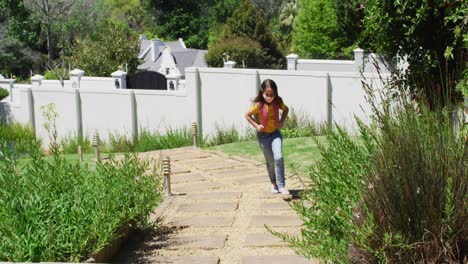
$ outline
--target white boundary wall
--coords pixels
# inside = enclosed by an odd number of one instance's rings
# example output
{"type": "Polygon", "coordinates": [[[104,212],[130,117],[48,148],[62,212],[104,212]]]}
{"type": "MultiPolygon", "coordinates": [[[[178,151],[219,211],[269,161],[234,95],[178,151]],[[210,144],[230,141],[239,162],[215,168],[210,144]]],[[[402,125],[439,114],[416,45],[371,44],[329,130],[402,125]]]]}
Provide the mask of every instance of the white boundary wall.
{"type": "MultiPolygon", "coordinates": [[[[37,135],[44,140],[44,144],[48,144],[48,136],[43,127],[44,121],[40,107],[52,103],[59,115],[56,121],[59,136],[76,135],[81,122],[77,119],[80,115],[84,136],[91,138],[96,130],[103,140],[108,140],[109,133],[131,137],[133,120],[132,111],[132,92],[134,93],[137,113],[136,117],[139,131],[146,129],[162,132],[169,128],[189,128],[192,122],[198,121],[204,136],[208,136],[216,132],[216,125],[222,128],[234,126],[242,130],[248,126],[244,116],[257,92],[258,85],[265,79],[272,79],[278,84],[279,94],[288,106],[298,112],[306,114],[318,122],[332,121],[344,126],[351,131],[356,129],[354,115],[368,123],[368,117],[365,113],[369,111],[361,84],[362,76],[359,72],[335,72],[288,70],[232,69],[220,68],[186,68],[185,88],[178,91],[169,91],[103,88],[97,83],[93,83],[98,87],[90,88],[91,84],[85,86],[89,88],[73,89],[67,85],[62,89],[57,80],[55,88],[43,84],[39,87],[27,85],[15,85],[13,89],[15,95],[14,102],[4,99],[0,108],[0,117],[8,114],[10,119],[24,123],[34,123],[37,135]],[[32,104],[34,112],[29,108],[32,104]]],[[[381,84],[376,73],[364,73],[364,77],[370,82],[381,84]]]]}

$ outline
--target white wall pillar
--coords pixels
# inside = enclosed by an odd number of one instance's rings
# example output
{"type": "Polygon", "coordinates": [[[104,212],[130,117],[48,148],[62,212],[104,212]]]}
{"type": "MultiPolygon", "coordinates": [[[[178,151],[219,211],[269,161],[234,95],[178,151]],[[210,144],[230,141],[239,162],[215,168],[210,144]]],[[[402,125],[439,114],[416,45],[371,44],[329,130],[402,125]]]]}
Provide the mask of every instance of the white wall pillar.
{"type": "Polygon", "coordinates": [[[11,102],[13,102],[13,88],[15,80],[16,79],[7,79],[4,78],[0,79],[0,87],[7,89],[9,92],[10,103],[11,102]]]}
{"type": "Polygon", "coordinates": [[[32,77],[31,78],[32,87],[35,88],[39,88],[42,84],[42,80],[46,79],[45,78],[44,76],[37,74],[32,77]]]}
{"type": "Polygon", "coordinates": [[[111,75],[113,79],[115,89],[126,89],[126,80],[127,72],[121,71],[120,70],[113,72],[111,75]]]}
{"type": "Polygon", "coordinates": [[[79,69],[75,69],[71,71],[70,72],[70,79],[72,82],[72,88],[79,89],[80,87],[80,83],[81,79],[84,75],[85,72],[79,69]]]}
{"type": "Polygon", "coordinates": [[[234,68],[237,63],[234,61],[228,61],[224,63],[224,68],[234,68]]]}
{"type": "Polygon", "coordinates": [[[354,63],[356,71],[364,71],[364,50],[359,48],[357,48],[353,50],[354,54],[354,63]]]}
{"type": "Polygon", "coordinates": [[[296,54],[288,54],[290,55],[286,56],[287,62],[287,70],[297,70],[297,61],[299,56],[296,54]]]}
{"type": "Polygon", "coordinates": [[[177,75],[170,74],[166,76],[167,84],[167,89],[170,90],[178,90],[179,81],[181,77],[177,75]]]}

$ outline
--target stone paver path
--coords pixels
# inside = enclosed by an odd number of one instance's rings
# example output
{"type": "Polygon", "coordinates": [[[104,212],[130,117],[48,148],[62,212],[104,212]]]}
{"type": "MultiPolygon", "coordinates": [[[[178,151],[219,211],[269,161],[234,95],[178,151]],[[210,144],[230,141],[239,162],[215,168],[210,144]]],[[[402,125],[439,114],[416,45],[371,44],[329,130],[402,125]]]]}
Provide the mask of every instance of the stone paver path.
{"type": "MultiPolygon", "coordinates": [[[[295,254],[287,244],[266,230],[265,224],[271,226],[274,230],[288,234],[299,234],[302,223],[290,206],[292,195],[271,194],[269,181],[264,165],[260,162],[238,157],[231,157],[221,153],[188,147],[178,149],[140,153],[141,158],[158,159],[164,156],[169,156],[171,160],[171,186],[173,195],[165,200],[152,216],[153,220],[163,216],[163,234],[157,234],[146,240],[137,249],[124,254],[119,261],[129,263],[162,263],[255,264],[269,264],[280,263],[291,264],[318,263],[318,260],[308,260],[295,254]]],[[[296,191],[302,188],[297,180],[287,176],[287,187],[296,191]]]]}

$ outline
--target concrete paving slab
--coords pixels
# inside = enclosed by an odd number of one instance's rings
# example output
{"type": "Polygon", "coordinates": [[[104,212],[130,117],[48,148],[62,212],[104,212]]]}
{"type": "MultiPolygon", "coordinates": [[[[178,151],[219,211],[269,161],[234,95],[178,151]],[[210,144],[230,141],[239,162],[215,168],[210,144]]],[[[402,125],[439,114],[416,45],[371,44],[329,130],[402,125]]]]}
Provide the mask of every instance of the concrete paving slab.
{"type": "Polygon", "coordinates": [[[180,193],[193,193],[207,191],[214,189],[219,189],[227,186],[225,185],[220,183],[214,182],[201,182],[197,183],[193,183],[195,184],[189,183],[180,183],[171,185],[171,188],[173,192],[180,193]]]}
{"type": "Polygon", "coordinates": [[[238,202],[226,202],[208,203],[204,202],[206,203],[191,203],[181,204],[178,209],[177,212],[213,212],[217,211],[228,212],[232,212],[236,211],[238,206],[238,202]]]}
{"type": "Polygon", "coordinates": [[[242,259],[241,264],[316,264],[320,263],[315,260],[307,260],[306,258],[299,256],[289,255],[291,256],[284,255],[282,256],[246,256],[242,257],[242,259]]]}
{"type": "Polygon", "coordinates": [[[299,226],[304,223],[296,216],[273,215],[272,215],[254,215],[256,216],[252,216],[250,222],[250,226],[264,226],[264,225],[281,227],[282,226],[299,226]]]}
{"type": "Polygon", "coordinates": [[[169,264],[188,264],[186,263],[195,264],[218,264],[219,262],[219,258],[217,257],[203,256],[155,256],[153,257],[149,257],[148,259],[148,263],[169,264]]]}
{"type": "Polygon", "coordinates": [[[168,249],[220,249],[224,247],[226,239],[227,239],[227,235],[206,235],[188,236],[180,236],[172,237],[167,240],[163,241],[159,241],[155,244],[168,249]]]}
{"type": "Polygon", "coordinates": [[[218,169],[232,168],[241,165],[238,163],[230,162],[222,161],[224,162],[207,163],[203,163],[195,164],[194,166],[198,169],[203,171],[220,170],[218,169]]]}
{"type": "Polygon", "coordinates": [[[246,236],[244,246],[247,247],[270,247],[287,246],[288,244],[277,237],[269,233],[264,233],[266,234],[249,234],[246,236]]]}
{"type": "Polygon", "coordinates": [[[219,170],[215,172],[211,173],[215,176],[218,177],[234,177],[248,175],[256,174],[261,173],[265,173],[265,170],[256,168],[254,167],[245,167],[245,164],[243,167],[233,168],[223,170],[219,170]]]}
{"type": "Polygon", "coordinates": [[[191,182],[195,182],[204,181],[208,179],[208,178],[203,176],[199,174],[184,173],[182,174],[175,174],[171,175],[171,183],[176,183],[191,182]]]}
{"type": "Polygon", "coordinates": [[[236,199],[241,197],[242,193],[240,192],[211,192],[209,193],[195,193],[187,195],[186,199],[195,200],[209,200],[228,199],[236,199]]]}
{"type": "Polygon", "coordinates": [[[256,184],[261,183],[268,183],[269,181],[269,180],[268,176],[264,175],[258,175],[260,176],[243,177],[235,179],[234,182],[238,183],[242,185],[256,184]]]}
{"type": "Polygon", "coordinates": [[[288,202],[282,201],[284,202],[269,202],[261,203],[259,207],[259,209],[264,210],[290,210],[291,208],[291,207],[288,202]]]}
{"type": "Polygon", "coordinates": [[[175,217],[169,220],[169,221],[168,225],[173,226],[178,226],[199,227],[224,227],[231,226],[234,220],[234,217],[221,217],[201,216],[194,216],[190,217],[175,217]]]}

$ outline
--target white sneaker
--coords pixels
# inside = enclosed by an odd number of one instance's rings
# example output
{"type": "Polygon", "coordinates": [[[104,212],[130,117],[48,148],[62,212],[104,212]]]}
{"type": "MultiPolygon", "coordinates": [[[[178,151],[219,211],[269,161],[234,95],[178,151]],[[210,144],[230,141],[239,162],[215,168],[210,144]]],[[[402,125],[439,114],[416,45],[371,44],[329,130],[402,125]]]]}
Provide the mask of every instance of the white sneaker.
{"type": "Polygon", "coordinates": [[[278,188],[276,185],[272,185],[271,189],[271,193],[275,194],[279,193],[278,188]]]}
{"type": "Polygon", "coordinates": [[[284,195],[288,195],[291,193],[285,188],[279,188],[279,192],[284,195]]]}

